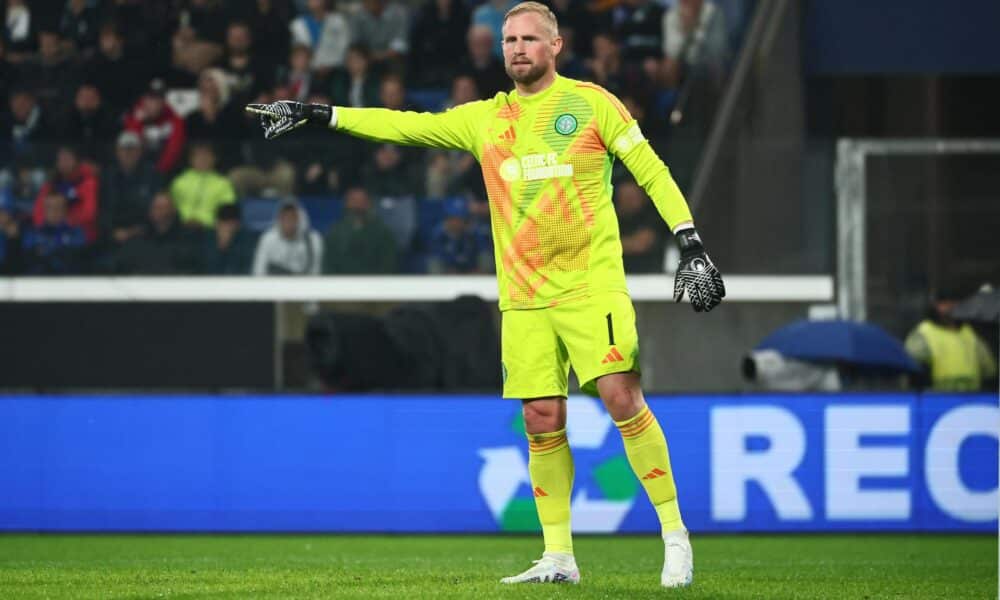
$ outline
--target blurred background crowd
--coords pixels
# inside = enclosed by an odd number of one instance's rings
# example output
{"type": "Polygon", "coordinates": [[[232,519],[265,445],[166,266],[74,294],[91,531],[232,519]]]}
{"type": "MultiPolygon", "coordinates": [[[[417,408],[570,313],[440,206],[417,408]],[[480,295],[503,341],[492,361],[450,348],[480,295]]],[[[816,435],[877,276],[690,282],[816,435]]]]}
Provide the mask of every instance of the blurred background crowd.
{"type": "MultiPolygon", "coordinates": [[[[488,208],[478,165],[465,153],[373,145],[320,129],[265,143],[254,119],[243,114],[245,103],[289,99],[349,106],[438,111],[510,89],[498,43],[503,16],[514,1],[437,0],[336,2],[329,0],[6,0],[0,51],[0,97],[5,98],[0,126],[0,271],[7,274],[211,274],[486,273],[494,270],[488,208]]],[[[558,64],[562,75],[595,81],[620,96],[685,188],[698,148],[688,144],[672,144],[671,111],[686,103],[685,126],[704,136],[748,17],[749,3],[727,0],[551,0],[566,42],[558,64]]],[[[616,172],[616,196],[627,271],[662,272],[669,232],[627,172],[616,172]]]]}

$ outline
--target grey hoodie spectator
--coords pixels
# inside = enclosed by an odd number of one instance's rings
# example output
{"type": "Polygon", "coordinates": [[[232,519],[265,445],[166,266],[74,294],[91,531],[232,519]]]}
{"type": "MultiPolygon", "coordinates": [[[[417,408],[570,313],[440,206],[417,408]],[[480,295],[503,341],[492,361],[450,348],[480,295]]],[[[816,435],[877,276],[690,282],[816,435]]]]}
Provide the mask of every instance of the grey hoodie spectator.
{"type": "Polygon", "coordinates": [[[308,216],[295,200],[284,200],[279,205],[274,222],[268,231],[263,234],[256,248],[253,266],[253,275],[300,275],[319,274],[323,258],[323,241],[320,235],[310,228],[308,216]]]}
{"type": "Polygon", "coordinates": [[[290,27],[293,45],[308,45],[313,51],[312,67],[316,70],[325,71],[342,65],[347,48],[351,41],[351,30],[345,17],[339,12],[330,9],[329,0],[308,0],[308,12],[293,20],[290,27]]]}

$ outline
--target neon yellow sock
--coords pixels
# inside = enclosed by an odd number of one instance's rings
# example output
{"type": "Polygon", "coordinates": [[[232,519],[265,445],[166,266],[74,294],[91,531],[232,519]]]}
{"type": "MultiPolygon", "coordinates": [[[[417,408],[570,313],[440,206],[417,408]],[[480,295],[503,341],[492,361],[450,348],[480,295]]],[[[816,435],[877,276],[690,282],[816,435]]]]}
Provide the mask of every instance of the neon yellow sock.
{"type": "Polygon", "coordinates": [[[643,486],[659,517],[663,534],[684,528],[680,513],[676,489],[672,473],[666,439],[658,422],[648,406],[644,406],[638,414],[624,421],[615,422],[622,435],[626,453],[630,464],[643,486]]]}
{"type": "Polygon", "coordinates": [[[574,474],[574,466],[566,435],[566,429],[555,432],[539,434],[528,434],[529,446],[529,456],[528,467],[537,511],[542,528],[546,552],[573,553],[570,520],[570,503],[574,474]]]}

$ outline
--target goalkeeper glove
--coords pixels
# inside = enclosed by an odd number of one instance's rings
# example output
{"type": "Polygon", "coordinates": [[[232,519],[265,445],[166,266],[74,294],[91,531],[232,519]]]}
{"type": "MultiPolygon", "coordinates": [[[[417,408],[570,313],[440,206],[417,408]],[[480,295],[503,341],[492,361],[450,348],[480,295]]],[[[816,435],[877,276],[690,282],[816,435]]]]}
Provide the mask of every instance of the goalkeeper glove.
{"type": "Polygon", "coordinates": [[[695,312],[708,312],[721,303],[725,295],[725,288],[721,274],[706,254],[700,238],[694,228],[687,228],[675,233],[681,256],[675,276],[674,296],[675,302],[681,302],[686,291],[695,312]]]}
{"type": "Polygon", "coordinates": [[[248,104],[245,108],[246,112],[260,116],[261,124],[264,129],[266,139],[272,139],[308,123],[316,124],[325,126],[329,125],[333,110],[331,106],[320,104],[306,104],[294,101],[282,100],[267,104],[248,104]]]}

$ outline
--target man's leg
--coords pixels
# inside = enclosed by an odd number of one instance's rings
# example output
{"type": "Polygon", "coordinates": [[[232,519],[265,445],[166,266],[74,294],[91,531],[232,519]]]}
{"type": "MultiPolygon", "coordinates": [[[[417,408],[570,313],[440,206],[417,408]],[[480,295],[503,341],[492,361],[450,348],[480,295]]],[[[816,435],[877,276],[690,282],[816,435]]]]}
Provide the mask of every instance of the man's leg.
{"type": "Polygon", "coordinates": [[[657,420],[644,401],[637,372],[607,374],[597,379],[597,389],[605,406],[621,432],[628,460],[647,493],[659,517],[662,535],[665,542],[665,561],[660,584],[670,587],[689,585],[693,576],[692,555],[686,529],[681,518],[666,440],[657,420]]]}
{"type": "Polygon", "coordinates": [[[573,555],[570,521],[570,503],[574,474],[574,466],[566,434],[566,398],[540,398],[523,401],[522,407],[529,448],[528,466],[537,511],[542,528],[546,552],[573,555]]]}

